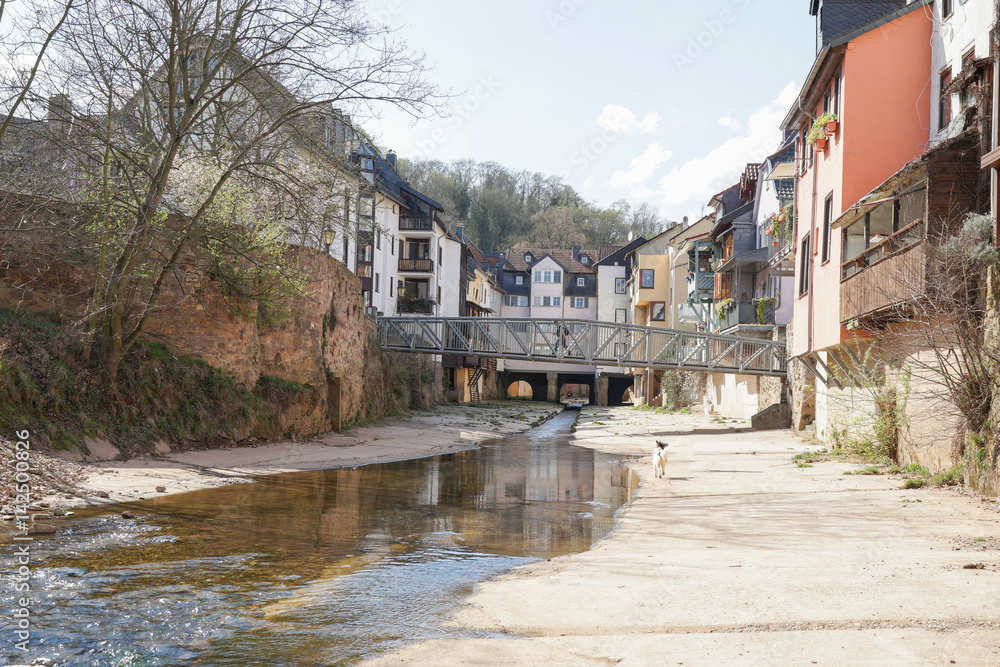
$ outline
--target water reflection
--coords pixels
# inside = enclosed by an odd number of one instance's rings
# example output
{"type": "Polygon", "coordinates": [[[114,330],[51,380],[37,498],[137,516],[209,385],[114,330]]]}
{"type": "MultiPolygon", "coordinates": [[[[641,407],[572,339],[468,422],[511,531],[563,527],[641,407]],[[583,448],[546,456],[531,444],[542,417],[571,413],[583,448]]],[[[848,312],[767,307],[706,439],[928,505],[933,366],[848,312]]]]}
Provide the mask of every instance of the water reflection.
{"type": "MultiPolygon", "coordinates": [[[[88,510],[64,524],[59,536],[34,543],[37,624],[33,627],[44,646],[35,645],[31,658],[47,657],[61,664],[139,664],[268,665],[346,664],[413,641],[446,635],[440,623],[477,583],[530,560],[585,550],[613,528],[615,511],[626,501],[635,481],[617,459],[566,444],[572,415],[564,414],[527,434],[509,437],[479,449],[451,455],[382,465],[265,477],[255,483],[169,496],[130,505],[139,518],[128,520],[88,510]]],[[[8,580],[3,587],[7,607],[12,588],[8,580]]],[[[24,656],[7,654],[9,661],[24,661],[24,656]]]]}

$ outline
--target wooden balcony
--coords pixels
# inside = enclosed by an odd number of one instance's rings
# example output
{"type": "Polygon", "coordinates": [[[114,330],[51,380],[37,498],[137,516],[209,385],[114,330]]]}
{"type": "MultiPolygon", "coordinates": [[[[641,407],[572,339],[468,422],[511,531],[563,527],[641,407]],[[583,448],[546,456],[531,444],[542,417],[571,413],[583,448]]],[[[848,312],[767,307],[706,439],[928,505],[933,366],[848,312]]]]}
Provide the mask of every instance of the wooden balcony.
{"type": "Polygon", "coordinates": [[[842,324],[846,324],[857,318],[877,313],[915,298],[924,292],[926,263],[925,242],[919,241],[889,254],[880,246],[873,248],[850,262],[857,271],[841,281],[840,319],[842,324]]]}
{"type": "Polygon", "coordinates": [[[434,273],[434,261],[430,259],[407,259],[399,258],[398,272],[421,273],[434,273]]]}

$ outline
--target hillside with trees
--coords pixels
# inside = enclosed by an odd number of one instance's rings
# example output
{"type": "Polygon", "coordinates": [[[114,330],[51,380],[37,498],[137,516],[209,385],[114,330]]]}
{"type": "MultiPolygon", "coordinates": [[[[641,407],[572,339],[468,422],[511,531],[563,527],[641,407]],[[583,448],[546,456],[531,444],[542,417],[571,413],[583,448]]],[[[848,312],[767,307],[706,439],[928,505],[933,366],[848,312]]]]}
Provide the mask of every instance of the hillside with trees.
{"type": "Polygon", "coordinates": [[[399,170],[412,186],[441,203],[445,210],[442,219],[451,226],[464,225],[466,233],[485,251],[500,251],[521,244],[539,247],[569,247],[576,245],[593,248],[605,245],[620,245],[627,242],[629,232],[650,238],[669,226],[648,204],[633,206],[624,200],[616,201],[607,209],[586,201],[574,188],[557,177],[522,170],[515,171],[493,162],[477,162],[466,159],[448,163],[432,160],[409,161],[400,159],[399,170]]]}

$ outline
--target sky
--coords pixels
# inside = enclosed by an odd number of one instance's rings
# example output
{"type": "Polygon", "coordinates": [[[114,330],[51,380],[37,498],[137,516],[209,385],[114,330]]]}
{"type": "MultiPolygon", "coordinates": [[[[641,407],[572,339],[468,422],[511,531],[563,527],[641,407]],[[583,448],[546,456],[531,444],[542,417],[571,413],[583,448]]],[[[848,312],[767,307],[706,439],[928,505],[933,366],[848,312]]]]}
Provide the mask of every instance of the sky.
{"type": "Polygon", "coordinates": [[[654,205],[668,221],[699,217],[711,196],[737,181],[747,162],[758,161],[778,148],[780,126],[815,58],[815,24],[808,12],[808,0],[616,0],[368,0],[370,15],[395,29],[399,38],[426,55],[430,81],[454,96],[445,103],[447,117],[415,120],[391,109],[363,125],[382,146],[405,158],[493,161],[510,168],[560,176],[587,200],[604,207],[619,199],[654,205]]]}

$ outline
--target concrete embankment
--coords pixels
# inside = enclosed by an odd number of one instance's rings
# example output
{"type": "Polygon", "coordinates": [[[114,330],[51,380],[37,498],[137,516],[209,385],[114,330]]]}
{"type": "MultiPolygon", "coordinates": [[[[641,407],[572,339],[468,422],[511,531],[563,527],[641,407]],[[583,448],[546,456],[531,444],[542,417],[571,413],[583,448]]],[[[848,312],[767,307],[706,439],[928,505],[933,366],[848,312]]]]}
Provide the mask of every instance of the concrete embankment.
{"type": "Polygon", "coordinates": [[[844,475],[862,466],[832,460],[799,466],[792,456],[812,447],[790,432],[734,432],[734,423],[619,408],[602,409],[586,407],[576,428],[577,445],[632,456],[643,484],[633,502],[621,513],[619,529],[589,551],[534,564],[483,585],[453,619],[454,626],[497,634],[490,638],[437,640],[415,645],[370,664],[498,665],[579,664],[662,665],[1000,665],[1000,516],[996,502],[965,494],[961,488],[903,490],[899,477],[844,475]],[[654,479],[649,455],[655,438],[671,443],[667,479],[654,479]]]}

